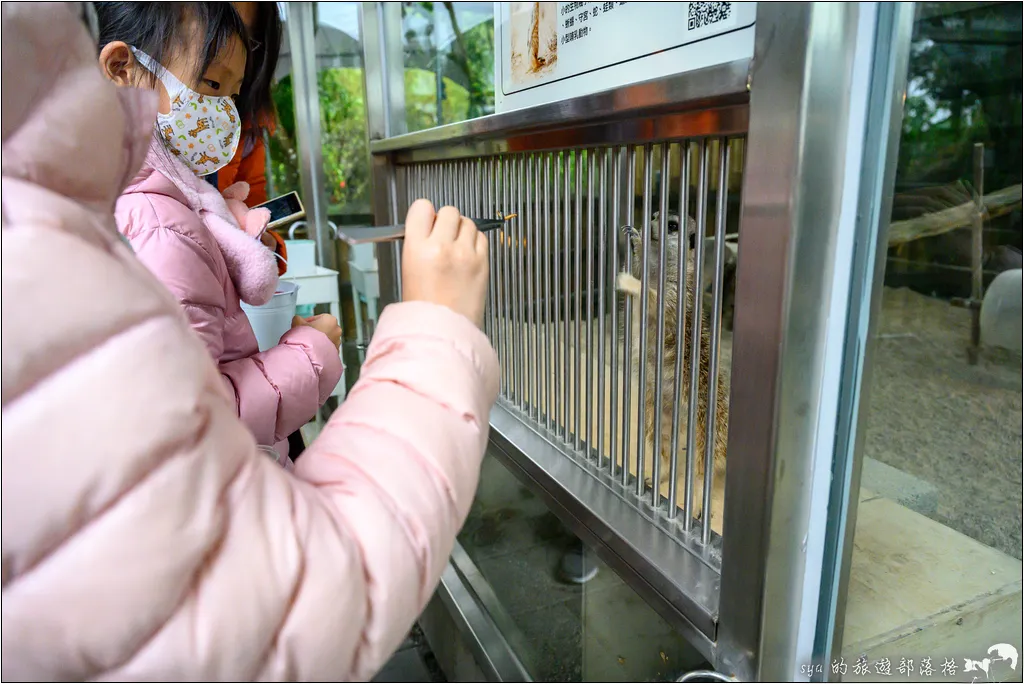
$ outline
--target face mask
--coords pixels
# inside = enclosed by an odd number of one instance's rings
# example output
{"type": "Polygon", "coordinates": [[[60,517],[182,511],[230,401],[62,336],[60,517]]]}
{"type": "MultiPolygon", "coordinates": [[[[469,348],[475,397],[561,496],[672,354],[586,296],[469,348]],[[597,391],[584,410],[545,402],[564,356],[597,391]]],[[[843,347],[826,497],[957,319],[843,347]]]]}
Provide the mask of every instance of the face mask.
{"type": "Polygon", "coordinates": [[[132,48],[132,52],[141,65],[159,78],[166,88],[170,101],[170,111],[166,114],[158,114],[157,127],[168,149],[196,174],[201,176],[213,173],[227,165],[234,156],[240,137],[239,115],[231,97],[217,97],[200,94],[187,87],[169,71],[142,51],[132,48]]]}

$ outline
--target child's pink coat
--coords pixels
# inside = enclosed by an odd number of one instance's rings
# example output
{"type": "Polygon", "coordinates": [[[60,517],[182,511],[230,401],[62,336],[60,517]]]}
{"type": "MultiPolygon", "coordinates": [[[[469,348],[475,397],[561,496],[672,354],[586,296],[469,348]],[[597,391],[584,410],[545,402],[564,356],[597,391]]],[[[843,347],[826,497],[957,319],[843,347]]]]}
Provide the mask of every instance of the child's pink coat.
{"type": "Polygon", "coordinates": [[[278,450],[287,455],[286,436],[310,420],[336,387],[343,371],[337,350],[324,334],[305,325],[287,332],[277,347],[259,353],[256,337],[240,304],[240,297],[250,304],[264,304],[273,294],[278,278],[275,256],[261,242],[242,231],[215,187],[194,175],[166,149],[159,136],[153,135],[144,164],[118,200],[115,213],[118,229],[129,241],[139,260],[170,290],[184,310],[192,326],[214,357],[235,399],[238,414],[262,445],[285,444],[278,450]]]}
{"type": "Polygon", "coordinates": [[[469,321],[445,308],[422,303],[392,305],[383,312],[358,383],[290,475],[258,451],[216,367],[175,300],[119,238],[111,214],[115,199],[142,163],[156,111],[152,94],[113,87],[96,68],[95,50],[71,3],[3,3],[2,144],[2,678],[6,681],[333,681],[370,678],[398,644],[432,593],[473,498],[488,432],[488,414],[497,392],[497,360],[486,339],[469,321]]]}

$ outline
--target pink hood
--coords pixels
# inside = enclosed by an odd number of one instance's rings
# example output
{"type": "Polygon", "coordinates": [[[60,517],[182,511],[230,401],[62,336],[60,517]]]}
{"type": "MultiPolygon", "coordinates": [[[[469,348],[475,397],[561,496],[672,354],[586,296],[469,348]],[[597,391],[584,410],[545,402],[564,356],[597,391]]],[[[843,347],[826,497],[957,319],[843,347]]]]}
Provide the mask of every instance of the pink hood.
{"type": "Polygon", "coordinates": [[[497,384],[497,360],[485,337],[469,321],[442,307],[412,303],[388,307],[382,314],[359,382],[290,475],[259,452],[206,349],[195,335],[177,303],[118,238],[110,213],[115,198],[142,160],[155,112],[151,94],[115,89],[96,70],[94,49],[70,4],[4,3],[2,7],[2,212],[2,679],[9,680],[218,681],[336,681],[370,678],[400,641],[432,593],[475,491],[497,384]]]}
{"type": "Polygon", "coordinates": [[[267,303],[274,294],[278,281],[278,270],[275,255],[260,242],[258,235],[252,237],[246,233],[229,210],[226,200],[213,185],[198,177],[170,152],[154,129],[144,164],[136,178],[125,190],[125,195],[146,191],[140,188],[144,181],[154,175],[164,183],[157,182],[158,193],[167,196],[173,196],[190,213],[196,214],[205,230],[215,242],[221,254],[233,285],[242,301],[257,306],[267,303]]]}

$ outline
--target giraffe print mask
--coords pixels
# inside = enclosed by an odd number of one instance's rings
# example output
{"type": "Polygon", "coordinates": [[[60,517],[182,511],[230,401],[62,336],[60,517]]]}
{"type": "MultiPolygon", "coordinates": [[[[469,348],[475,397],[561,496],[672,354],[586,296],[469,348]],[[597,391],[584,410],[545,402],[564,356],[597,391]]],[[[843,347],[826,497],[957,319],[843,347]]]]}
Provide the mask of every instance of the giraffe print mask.
{"type": "Polygon", "coordinates": [[[169,71],[145,53],[133,47],[132,52],[141,65],[159,78],[166,88],[170,101],[170,111],[166,114],[158,114],[156,125],[168,149],[196,174],[202,176],[213,173],[227,165],[234,155],[239,143],[241,128],[237,109],[231,97],[217,97],[200,94],[185,85],[169,71]]]}

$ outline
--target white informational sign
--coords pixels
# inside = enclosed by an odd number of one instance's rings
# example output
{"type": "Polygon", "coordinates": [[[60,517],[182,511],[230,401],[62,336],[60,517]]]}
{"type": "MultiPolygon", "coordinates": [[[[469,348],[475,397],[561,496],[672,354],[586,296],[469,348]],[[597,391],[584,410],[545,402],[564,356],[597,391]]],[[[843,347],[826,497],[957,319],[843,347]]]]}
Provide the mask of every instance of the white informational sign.
{"type": "Polygon", "coordinates": [[[495,61],[496,111],[501,112],[561,100],[752,57],[756,2],[501,2],[496,4],[498,54],[495,61]]]}

